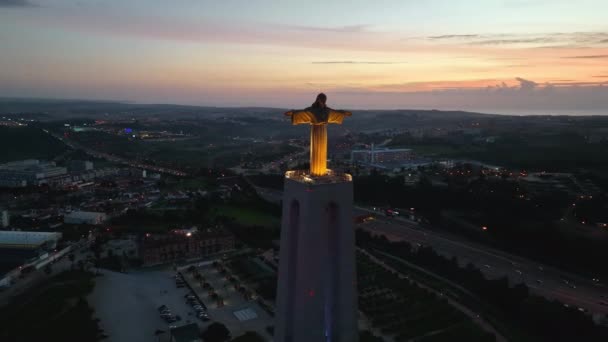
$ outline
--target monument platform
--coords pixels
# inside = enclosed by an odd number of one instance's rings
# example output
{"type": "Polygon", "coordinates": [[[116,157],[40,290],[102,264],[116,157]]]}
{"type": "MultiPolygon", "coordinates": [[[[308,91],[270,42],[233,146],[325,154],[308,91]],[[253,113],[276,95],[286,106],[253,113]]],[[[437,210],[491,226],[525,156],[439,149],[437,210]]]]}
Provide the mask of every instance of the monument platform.
{"type": "Polygon", "coordinates": [[[310,170],[293,170],[285,172],[285,178],[288,179],[308,184],[328,184],[333,183],[352,182],[352,177],[349,173],[338,172],[328,169],[324,175],[311,175],[310,170]]]}

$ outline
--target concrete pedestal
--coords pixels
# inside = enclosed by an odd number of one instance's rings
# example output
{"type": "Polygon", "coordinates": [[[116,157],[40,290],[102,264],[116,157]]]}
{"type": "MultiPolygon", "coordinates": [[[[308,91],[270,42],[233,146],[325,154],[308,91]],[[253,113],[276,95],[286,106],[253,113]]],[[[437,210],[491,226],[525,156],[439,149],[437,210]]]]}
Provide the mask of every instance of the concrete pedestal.
{"type": "Polygon", "coordinates": [[[326,176],[312,177],[301,171],[288,171],[285,179],[281,236],[275,332],[274,342],[354,342],[358,341],[355,247],[353,224],[353,187],[350,175],[337,175],[330,172],[326,176]]]}

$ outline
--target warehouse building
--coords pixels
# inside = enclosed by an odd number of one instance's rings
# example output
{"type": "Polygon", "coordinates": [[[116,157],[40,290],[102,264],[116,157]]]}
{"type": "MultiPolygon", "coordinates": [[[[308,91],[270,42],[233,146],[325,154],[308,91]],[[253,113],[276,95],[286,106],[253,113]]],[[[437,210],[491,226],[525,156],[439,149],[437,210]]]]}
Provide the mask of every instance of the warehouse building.
{"type": "Polygon", "coordinates": [[[69,224],[80,224],[99,225],[104,223],[107,219],[106,213],[98,212],[78,211],[74,211],[64,215],[64,223],[69,224]]]}

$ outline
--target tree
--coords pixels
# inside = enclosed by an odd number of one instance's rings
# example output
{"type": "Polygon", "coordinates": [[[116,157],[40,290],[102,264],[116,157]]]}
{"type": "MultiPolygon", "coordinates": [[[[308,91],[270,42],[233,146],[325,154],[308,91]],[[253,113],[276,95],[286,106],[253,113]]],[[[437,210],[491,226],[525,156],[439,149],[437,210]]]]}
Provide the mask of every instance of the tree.
{"type": "Polygon", "coordinates": [[[385,340],[381,337],[379,337],[375,335],[371,332],[366,330],[362,331],[360,331],[359,338],[360,342],[382,342],[385,340]]]}
{"type": "Polygon", "coordinates": [[[205,342],[225,342],[230,340],[231,336],[230,332],[225,325],[221,323],[215,322],[208,326],[206,330],[201,334],[201,336],[205,342]]]}
{"type": "Polygon", "coordinates": [[[231,342],[265,342],[265,339],[256,332],[250,331],[248,331],[244,333],[244,334],[233,339],[231,342]]]}
{"type": "Polygon", "coordinates": [[[74,265],[72,264],[74,264],[75,256],[73,253],[70,253],[68,256],[69,261],[70,259],[71,264],[71,268],[73,268],[74,265]]]}
{"type": "Polygon", "coordinates": [[[50,263],[48,264],[44,267],[44,272],[48,275],[50,275],[51,274],[53,270],[51,265],[50,263]]]}

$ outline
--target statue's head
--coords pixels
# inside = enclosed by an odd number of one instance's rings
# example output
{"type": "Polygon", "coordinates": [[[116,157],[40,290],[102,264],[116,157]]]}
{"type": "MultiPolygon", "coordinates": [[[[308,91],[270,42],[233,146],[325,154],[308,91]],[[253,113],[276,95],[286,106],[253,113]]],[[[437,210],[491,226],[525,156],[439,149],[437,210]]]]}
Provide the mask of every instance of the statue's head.
{"type": "Polygon", "coordinates": [[[322,108],[326,107],[327,96],[323,93],[321,93],[317,95],[316,100],[314,105],[322,108]]]}

